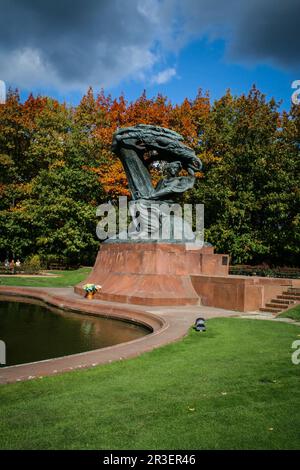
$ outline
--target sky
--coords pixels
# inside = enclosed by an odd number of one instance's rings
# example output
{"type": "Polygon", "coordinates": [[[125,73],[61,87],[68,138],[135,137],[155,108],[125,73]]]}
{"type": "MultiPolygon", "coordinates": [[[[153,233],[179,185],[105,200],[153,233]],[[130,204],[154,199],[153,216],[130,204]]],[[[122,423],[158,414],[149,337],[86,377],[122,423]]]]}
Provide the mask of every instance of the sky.
{"type": "Polygon", "coordinates": [[[175,103],[180,103],[186,97],[193,100],[199,88],[208,92],[213,99],[220,98],[229,87],[234,94],[247,93],[253,83],[270,98],[283,101],[283,108],[289,108],[293,91],[292,82],[300,78],[299,24],[300,0],[83,0],[0,0],[0,80],[4,81],[7,88],[18,88],[23,100],[31,93],[51,96],[75,105],[90,86],[97,92],[102,88],[116,98],[123,92],[127,101],[135,100],[145,89],[149,98],[160,93],[167,96],[175,103]]]}

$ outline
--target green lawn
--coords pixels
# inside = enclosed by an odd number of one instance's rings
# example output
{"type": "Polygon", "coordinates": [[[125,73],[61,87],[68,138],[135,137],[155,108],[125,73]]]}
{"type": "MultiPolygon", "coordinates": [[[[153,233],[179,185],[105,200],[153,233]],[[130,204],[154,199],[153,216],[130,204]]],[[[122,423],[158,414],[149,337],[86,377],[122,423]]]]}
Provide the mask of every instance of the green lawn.
{"type": "Polygon", "coordinates": [[[291,309],[286,312],[281,313],[279,316],[282,317],[290,318],[294,320],[300,321],[300,305],[297,305],[297,306],[291,309]]]}
{"type": "Polygon", "coordinates": [[[59,271],[48,271],[52,274],[59,276],[59,277],[31,277],[25,277],[0,276],[0,285],[15,286],[45,287],[66,287],[73,286],[85,279],[91,270],[92,269],[88,267],[84,267],[77,270],[59,271]]]}
{"type": "Polygon", "coordinates": [[[137,358],[81,371],[0,387],[0,447],[7,449],[257,449],[300,449],[300,365],[296,366],[291,363],[292,342],[299,338],[300,328],[294,325],[277,322],[231,318],[225,319],[209,319],[207,333],[197,333],[193,331],[183,340],[145,354],[137,358]]]}

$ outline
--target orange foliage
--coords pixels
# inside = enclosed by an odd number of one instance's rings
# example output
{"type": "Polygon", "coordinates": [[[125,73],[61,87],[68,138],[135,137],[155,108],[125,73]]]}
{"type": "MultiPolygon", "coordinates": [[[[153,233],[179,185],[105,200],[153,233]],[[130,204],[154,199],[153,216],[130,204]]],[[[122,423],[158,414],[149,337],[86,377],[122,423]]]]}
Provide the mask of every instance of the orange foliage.
{"type": "MultiPolygon", "coordinates": [[[[165,96],[159,94],[154,98],[148,98],[145,91],[136,101],[128,103],[122,94],[118,99],[113,99],[102,90],[95,96],[93,91],[90,87],[79,104],[71,110],[73,123],[79,129],[88,130],[87,134],[83,134],[87,141],[82,143],[88,147],[90,138],[95,140],[99,159],[99,167],[93,163],[93,167],[86,165],[86,170],[95,172],[108,195],[115,198],[119,195],[129,195],[126,176],[121,163],[110,150],[113,134],[117,128],[131,126],[141,123],[157,125],[175,130],[184,136],[186,143],[197,151],[199,132],[209,113],[210,107],[209,97],[202,95],[201,89],[194,101],[185,99],[182,104],[173,105],[165,96]]],[[[11,147],[11,152],[21,161],[35,133],[39,128],[39,117],[43,111],[52,126],[56,115],[59,123],[59,114],[68,112],[66,105],[45,97],[33,97],[31,94],[23,104],[17,92],[11,92],[5,105],[0,105],[0,132],[11,147]],[[16,133],[23,138],[18,138],[18,143],[15,147],[16,133]]],[[[64,155],[59,153],[56,147],[50,151],[57,152],[57,159],[49,163],[51,168],[64,165],[64,155]]],[[[3,153],[1,157],[1,165],[9,171],[10,157],[3,153]]],[[[151,169],[154,185],[161,176],[157,170],[151,169]]],[[[65,130],[58,128],[59,133],[65,130]]],[[[37,147],[37,157],[39,148],[37,147]]]]}
{"type": "MultiPolygon", "coordinates": [[[[209,112],[210,108],[209,96],[203,96],[201,90],[194,101],[185,100],[181,105],[173,106],[167,98],[159,94],[156,98],[148,99],[145,90],[139,99],[128,104],[123,95],[116,99],[112,99],[110,95],[105,96],[103,89],[92,104],[100,111],[102,117],[101,122],[97,125],[94,133],[101,143],[101,150],[104,161],[98,171],[99,179],[107,193],[114,198],[120,195],[129,195],[126,176],[122,166],[120,162],[110,150],[113,134],[117,128],[122,127],[133,126],[140,123],[157,125],[175,130],[183,135],[186,139],[186,143],[196,149],[198,144],[199,127],[209,112]]],[[[153,175],[154,182],[158,181],[159,175],[154,170],[153,175]]],[[[88,97],[84,97],[82,103],[86,102],[88,97]]],[[[88,93],[92,93],[90,89],[88,93]]]]}

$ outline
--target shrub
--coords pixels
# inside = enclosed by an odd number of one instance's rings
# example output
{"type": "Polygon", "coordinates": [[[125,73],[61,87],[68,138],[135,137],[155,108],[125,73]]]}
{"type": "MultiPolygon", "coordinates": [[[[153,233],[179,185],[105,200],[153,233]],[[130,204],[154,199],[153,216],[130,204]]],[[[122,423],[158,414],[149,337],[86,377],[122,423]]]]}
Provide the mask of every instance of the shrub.
{"type": "Polygon", "coordinates": [[[41,265],[41,261],[39,255],[35,254],[30,257],[26,258],[25,262],[24,263],[24,271],[31,273],[37,273],[41,270],[42,266],[41,265]]]}

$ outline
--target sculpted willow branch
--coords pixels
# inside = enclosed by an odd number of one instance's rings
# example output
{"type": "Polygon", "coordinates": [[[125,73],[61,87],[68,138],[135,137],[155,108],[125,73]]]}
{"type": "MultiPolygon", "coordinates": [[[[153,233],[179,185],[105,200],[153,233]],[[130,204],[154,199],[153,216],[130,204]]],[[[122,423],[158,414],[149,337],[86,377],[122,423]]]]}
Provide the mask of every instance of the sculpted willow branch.
{"type": "Polygon", "coordinates": [[[113,136],[112,149],[115,154],[120,158],[127,176],[129,186],[133,200],[145,199],[148,200],[168,200],[172,201],[180,194],[193,187],[195,182],[195,172],[201,170],[202,164],[195,154],[195,152],[183,143],[183,137],[179,134],[171,130],[157,126],[140,124],[136,126],[119,129],[113,136]],[[156,161],[163,161],[167,162],[165,166],[166,178],[162,179],[155,188],[152,183],[149,169],[149,165],[156,161]],[[187,170],[189,176],[177,176],[182,169],[187,170]],[[144,158],[146,153],[149,158],[144,158]]]}

